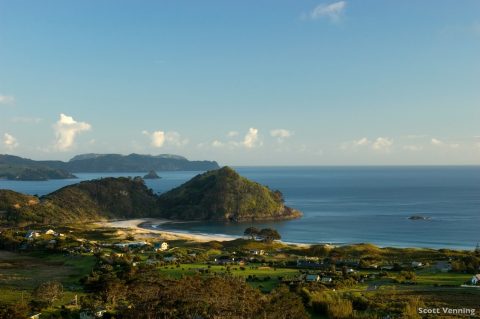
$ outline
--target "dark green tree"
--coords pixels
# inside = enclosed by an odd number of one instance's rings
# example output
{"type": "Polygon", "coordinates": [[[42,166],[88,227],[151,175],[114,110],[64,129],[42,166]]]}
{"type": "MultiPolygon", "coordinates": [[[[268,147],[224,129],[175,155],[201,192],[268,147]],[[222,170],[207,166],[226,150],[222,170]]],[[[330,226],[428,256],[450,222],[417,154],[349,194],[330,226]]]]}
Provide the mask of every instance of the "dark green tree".
{"type": "Polygon", "coordinates": [[[252,226],[245,229],[244,234],[246,236],[250,236],[253,241],[260,233],[260,230],[257,228],[252,226]]]}
{"type": "Polygon", "coordinates": [[[270,228],[263,228],[259,233],[259,237],[261,237],[265,242],[270,243],[274,241],[275,240],[280,240],[281,238],[281,237],[277,230],[270,228]]]}

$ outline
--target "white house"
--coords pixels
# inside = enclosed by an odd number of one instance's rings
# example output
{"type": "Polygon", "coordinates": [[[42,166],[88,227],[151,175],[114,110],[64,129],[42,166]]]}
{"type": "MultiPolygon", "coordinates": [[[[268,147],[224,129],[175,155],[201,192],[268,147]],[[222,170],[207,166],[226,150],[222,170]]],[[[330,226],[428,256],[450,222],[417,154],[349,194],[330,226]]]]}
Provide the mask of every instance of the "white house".
{"type": "Polygon", "coordinates": [[[251,250],[250,253],[254,255],[264,255],[265,253],[265,251],[260,249],[258,250],[251,250]]]}
{"type": "Polygon", "coordinates": [[[168,250],[169,246],[167,242],[162,242],[161,244],[159,243],[155,243],[154,246],[154,250],[157,251],[164,251],[168,250]]]}
{"type": "Polygon", "coordinates": [[[40,233],[37,231],[31,230],[30,232],[29,230],[25,236],[25,238],[26,238],[30,239],[35,238],[40,236],[40,233]]]}
{"type": "Polygon", "coordinates": [[[480,283],[480,274],[476,274],[476,275],[472,277],[471,282],[472,285],[476,285],[480,283]]]}
{"type": "Polygon", "coordinates": [[[423,263],[421,262],[413,261],[411,264],[412,267],[414,268],[418,268],[423,266],[423,263]]]}

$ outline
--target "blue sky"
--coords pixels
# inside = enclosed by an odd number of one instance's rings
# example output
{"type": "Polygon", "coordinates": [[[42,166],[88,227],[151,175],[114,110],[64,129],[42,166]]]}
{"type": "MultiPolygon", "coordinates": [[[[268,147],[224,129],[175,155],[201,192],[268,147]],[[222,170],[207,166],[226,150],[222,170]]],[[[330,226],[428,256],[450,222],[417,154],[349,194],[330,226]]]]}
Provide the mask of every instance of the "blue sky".
{"type": "Polygon", "coordinates": [[[0,152],[40,159],[67,159],[77,153],[175,153],[194,159],[212,159],[228,165],[275,165],[480,164],[480,2],[444,0],[403,1],[361,0],[333,1],[106,1],[0,1],[0,152]]]}

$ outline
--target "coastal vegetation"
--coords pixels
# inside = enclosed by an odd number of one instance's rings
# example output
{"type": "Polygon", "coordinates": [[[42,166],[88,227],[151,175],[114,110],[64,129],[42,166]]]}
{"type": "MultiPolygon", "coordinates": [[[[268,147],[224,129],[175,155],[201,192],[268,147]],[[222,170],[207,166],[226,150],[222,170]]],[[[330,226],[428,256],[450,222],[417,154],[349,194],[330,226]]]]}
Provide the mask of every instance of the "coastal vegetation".
{"type": "MultiPolygon", "coordinates": [[[[72,224],[50,228],[44,225],[36,229],[37,235],[29,238],[31,231],[27,228],[3,228],[0,234],[0,318],[24,318],[32,314],[41,313],[41,318],[78,318],[81,314],[100,313],[103,318],[356,318],[419,318],[418,307],[476,308],[480,299],[480,290],[470,282],[480,266],[480,254],[474,251],[419,249],[383,248],[368,244],[341,246],[320,245],[306,246],[288,245],[274,240],[267,242],[258,237],[220,242],[199,242],[184,240],[170,240],[168,250],[155,250],[156,243],[162,242],[162,234],[150,233],[140,234],[124,229],[107,228],[94,224],[72,224]],[[452,268],[456,263],[470,265],[463,268],[452,268]]],[[[446,315],[442,318],[456,318],[446,315]]]]}
{"type": "Polygon", "coordinates": [[[55,169],[47,167],[37,166],[11,165],[13,164],[2,164],[0,160],[0,179],[14,180],[33,181],[45,181],[51,179],[69,179],[76,178],[76,176],[64,170],[60,169],[55,169]]]}
{"type": "Polygon", "coordinates": [[[241,221],[284,219],[299,217],[300,212],[285,206],[280,191],[272,191],[266,187],[242,177],[231,168],[226,167],[196,176],[190,181],[171,191],[159,196],[146,186],[143,179],[139,177],[131,178],[104,178],[70,185],[42,197],[26,195],[7,190],[0,190],[0,222],[8,225],[53,224],[119,218],[157,217],[184,220],[213,220],[234,222],[241,221]]]}
{"type": "Polygon", "coordinates": [[[180,220],[193,220],[238,221],[273,220],[297,218],[301,216],[300,212],[284,205],[283,194],[279,191],[273,191],[266,187],[241,176],[230,167],[225,167],[198,175],[189,181],[178,187],[161,195],[158,202],[163,217],[180,220]]]}

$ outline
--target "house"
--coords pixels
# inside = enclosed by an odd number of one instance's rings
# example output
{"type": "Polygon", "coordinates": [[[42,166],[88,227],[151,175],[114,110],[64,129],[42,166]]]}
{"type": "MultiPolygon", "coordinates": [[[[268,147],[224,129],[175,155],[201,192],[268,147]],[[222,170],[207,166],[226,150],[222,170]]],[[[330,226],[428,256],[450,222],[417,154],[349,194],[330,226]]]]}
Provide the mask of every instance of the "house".
{"type": "Polygon", "coordinates": [[[164,251],[168,250],[169,245],[168,244],[167,242],[163,242],[161,243],[155,243],[154,246],[154,250],[158,252],[159,251],[164,251]]]}
{"type": "Polygon", "coordinates": [[[220,257],[214,259],[214,260],[216,264],[223,265],[234,263],[234,258],[231,258],[227,256],[222,256],[220,257]]]}
{"type": "Polygon", "coordinates": [[[166,262],[174,262],[178,259],[176,257],[172,256],[166,256],[168,257],[164,257],[163,260],[166,262]]]}
{"type": "Polygon", "coordinates": [[[98,309],[94,311],[90,310],[82,310],[80,313],[80,319],[91,319],[102,318],[106,311],[105,309],[98,309]]]}
{"type": "Polygon", "coordinates": [[[250,250],[250,254],[257,255],[264,255],[265,253],[265,251],[260,249],[261,250],[250,250]]]}
{"type": "Polygon", "coordinates": [[[480,274],[475,274],[477,275],[473,276],[470,283],[473,285],[476,285],[480,283],[480,274]]]}
{"type": "Polygon", "coordinates": [[[51,229],[47,229],[49,230],[45,231],[45,234],[48,235],[54,235],[57,233],[53,230],[51,229]]]}
{"type": "Polygon", "coordinates": [[[436,263],[435,267],[438,271],[446,273],[452,270],[452,268],[451,264],[447,261],[440,261],[436,263]]]}
{"type": "Polygon", "coordinates": [[[36,313],[38,314],[34,314],[28,317],[30,319],[39,319],[41,315],[41,313],[36,313]]]}
{"type": "Polygon", "coordinates": [[[315,274],[307,274],[305,278],[305,281],[310,282],[318,282],[320,280],[320,276],[315,274]]]}
{"type": "Polygon", "coordinates": [[[25,238],[30,239],[32,239],[40,236],[40,233],[37,231],[33,230],[26,232],[25,238]]]}
{"type": "Polygon", "coordinates": [[[313,260],[303,260],[299,259],[298,261],[297,259],[297,267],[302,268],[320,268],[324,267],[324,264],[322,263],[317,262],[313,260]]]}
{"type": "Polygon", "coordinates": [[[332,278],[328,277],[323,277],[322,279],[321,277],[321,282],[324,283],[330,283],[332,282],[332,278]]]}
{"type": "Polygon", "coordinates": [[[421,262],[413,261],[411,264],[412,267],[415,268],[423,267],[423,263],[421,262]]]}
{"type": "Polygon", "coordinates": [[[121,248],[138,248],[147,245],[148,243],[144,241],[140,241],[138,242],[134,242],[122,243],[118,243],[114,244],[114,247],[121,248]]]}

